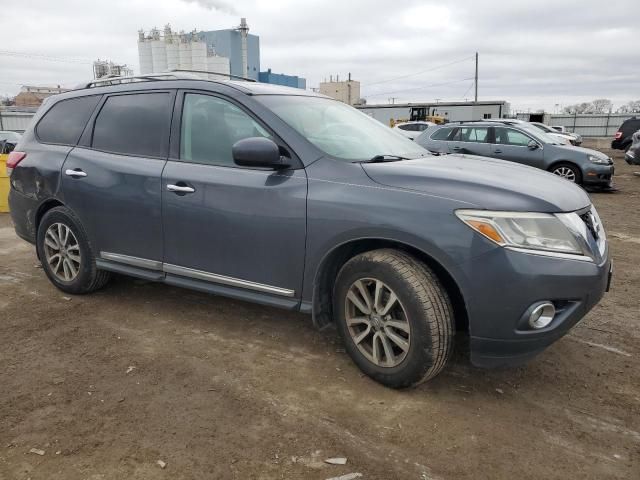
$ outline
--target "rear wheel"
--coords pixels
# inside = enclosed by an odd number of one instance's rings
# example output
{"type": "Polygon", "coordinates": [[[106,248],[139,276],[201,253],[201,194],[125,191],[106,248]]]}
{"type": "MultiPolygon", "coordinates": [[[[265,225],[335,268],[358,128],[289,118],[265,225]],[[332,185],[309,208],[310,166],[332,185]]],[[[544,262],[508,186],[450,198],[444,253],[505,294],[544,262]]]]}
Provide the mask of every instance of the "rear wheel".
{"type": "Polygon", "coordinates": [[[451,352],[454,332],[452,308],[444,288],[428,267],[411,256],[399,251],[388,249],[381,249],[358,255],[346,263],[340,271],[336,281],[334,295],[334,309],[337,325],[348,353],[362,371],[384,385],[395,388],[412,386],[434,377],[443,369],[451,352]]]}
{"type": "Polygon", "coordinates": [[[582,184],[582,175],[580,169],[575,165],[568,163],[561,163],[553,166],[550,172],[561,177],[573,183],[582,184]]]}
{"type": "Polygon", "coordinates": [[[89,293],[103,287],[108,281],[110,277],[109,272],[98,270],[95,263],[95,257],[87,236],[79,220],[71,211],[63,207],[57,207],[48,211],[43,217],[38,227],[36,247],[38,252],[38,256],[49,279],[55,286],[66,293],[77,294],[89,293]]]}

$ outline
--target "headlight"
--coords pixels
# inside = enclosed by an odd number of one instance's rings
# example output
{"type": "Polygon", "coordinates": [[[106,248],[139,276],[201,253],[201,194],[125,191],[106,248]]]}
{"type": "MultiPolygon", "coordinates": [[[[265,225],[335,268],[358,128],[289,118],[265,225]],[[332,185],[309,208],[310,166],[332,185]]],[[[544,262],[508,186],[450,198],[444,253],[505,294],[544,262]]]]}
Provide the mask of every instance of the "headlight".
{"type": "Polygon", "coordinates": [[[585,253],[576,235],[569,228],[566,216],[575,216],[582,223],[577,214],[561,214],[557,216],[552,214],[528,212],[505,212],[474,210],[456,210],[456,214],[460,220],[485,237],[501,246],[513,249],[535,251],[539,253],[564,254],[585,256],[585,253]]]}
{"type": "Polygon", "coordinates": [[[600,164],[608,164],[608,160],[607,158],[597,157],[592,155],[588,155],[588,159],[593,163],[600,164]]]}

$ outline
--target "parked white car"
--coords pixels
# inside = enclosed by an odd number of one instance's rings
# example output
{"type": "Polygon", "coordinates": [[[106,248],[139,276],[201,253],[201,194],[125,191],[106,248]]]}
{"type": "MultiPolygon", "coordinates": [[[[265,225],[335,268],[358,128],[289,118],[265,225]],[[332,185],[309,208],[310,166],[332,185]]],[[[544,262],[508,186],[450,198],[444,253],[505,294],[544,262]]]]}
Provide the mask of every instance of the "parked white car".
{"type": "Polygon", "coordinates": [[[491,119],[487,121],[499,122],[502,123],[515,125],[522,124],[531,125],[538,129],[543,131],[559,142],[557,143],[568,145],[572,145],[572,138],[565,134],[560,133],[551,129],[544,124],[540,124],[536,122],[528,122],[523,120],[513,119],[491,119]],[[548,128],[552,132],[547,132],[546,128],[548,128]],[[541,128],[540,125],[543,125],[545,128],[541,128]]]}
{"type": "MultiPolygon", "coordinates": [[[[568,139],[571,144],[575,146],[579,146],[582,142],[582,138],[580,135],[566,131],[566,129],[563,131],[558,130],[556,127],[552,127],[542,123],[538,122],[529,122],[534,126],[548,134],[556,136],[561,136],[568,139]]],[[[566,127],[562,127],[563,129],[566,127]]]]}
{"type": "Polygon", "coordinates": [[[404,136],[412,140],[413,140],[429,127],[436,124],[432,122],[422,121],[410,121],[396,124],[393,129],[404,136]]]}

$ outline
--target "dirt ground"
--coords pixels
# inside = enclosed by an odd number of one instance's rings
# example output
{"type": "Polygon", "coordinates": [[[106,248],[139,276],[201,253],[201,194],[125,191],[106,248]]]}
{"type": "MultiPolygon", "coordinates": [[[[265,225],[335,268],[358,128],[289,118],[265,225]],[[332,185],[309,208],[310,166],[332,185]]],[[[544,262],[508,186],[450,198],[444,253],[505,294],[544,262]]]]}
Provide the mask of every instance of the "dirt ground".
{"type": "Polygon", "coordinates": [[[611,293],[577,327],[525,368],[493,371],[474,369],[460,354],[437,379],[414,390],[393,391],[363,377],[344,352],[335,331],[316,332],[306,316],[119,276],[97,295],[68,297],[53,287],[37,264],[33,247],[15,237],[8,215],[0,215],[0,480],[19,479],[324,479],[359,471],[364,479],[567,479],[640,478],[640,180],[616,151],[616,192],[591,194],[607,228],[616,269],[611,293]],[[348,457],[346,466],[323,463],[328,457],[348,457]]]}

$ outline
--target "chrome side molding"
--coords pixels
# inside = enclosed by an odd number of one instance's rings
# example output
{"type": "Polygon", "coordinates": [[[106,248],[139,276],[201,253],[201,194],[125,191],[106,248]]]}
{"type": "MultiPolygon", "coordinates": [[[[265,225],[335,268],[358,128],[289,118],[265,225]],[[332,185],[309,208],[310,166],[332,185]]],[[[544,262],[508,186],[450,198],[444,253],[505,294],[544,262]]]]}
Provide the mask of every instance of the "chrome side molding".
{"type": "Polygon", "coordinates": [[[101,251],[100,256],[102,259],[141,268],[152,270],[161,271],[169,274],[182,276],[228,286],[236,287],[280,296],[291,297],[295,297],[295,291],[293,290],[240,279],[175,265],[169,264],[164,264],[160,261],[152,260],[131,256],[101,251]]]}
{"type": "Polygon", "coordinates": [[[263,292],[288,297],[294,297],[296,291],[292,290],[239,279],[222,275],[215,274],[199,270],[168,264],[163,264],[163,271],[167,273],[183,276],[215,283],[225,285],[263,292]]]}
{"type": "Polygon", "coordinates": [[[136,257],[126,255],[107,252],[100,252],[100,257],[106,260],[122,263],[136,267],[144,268],[154,270],[162,270],[162,262],[160,261],[152,260],[136,257]]]}

